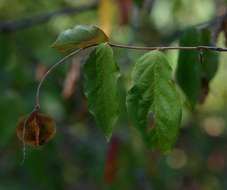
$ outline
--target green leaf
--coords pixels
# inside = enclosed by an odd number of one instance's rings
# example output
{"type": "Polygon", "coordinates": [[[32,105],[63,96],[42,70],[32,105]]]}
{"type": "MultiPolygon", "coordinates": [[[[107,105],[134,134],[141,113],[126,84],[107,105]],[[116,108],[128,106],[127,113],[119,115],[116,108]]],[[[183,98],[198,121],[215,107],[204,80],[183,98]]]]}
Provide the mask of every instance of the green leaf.
{"type": "MultiPolygon", "coordinates": [[[[180,86],[187,97],[192,106],[194,106],[199,98],[200,94],[201,83],[200,79],[201,73],[201,65],[199,62],[199,52],[196,50],[180,50],[178,59],[177,74],[176,72],[177,81],[179,85],[180,86]]],[[[200,42],[200,35],[199,31],[193,28],[188,30],[183,34],[183,35],[180,40],[180,46],[196,46],[201,45],[200,42]]]]}
{"type": "MultiPolygon", "coordinates": [[[[217,70],[218,66],[218,53],[213,51],[203,51],[203,60],[200,64],[199,57],[199,51],[195,50],[190,51],[186,50],[181,50],[179,54],[177,72],[177,80],[180,86],[187,97],[193,108],[197,102],[203,103],[209,91],[209,82],[214,76],[217,70]]],[[[180,40],[180,46],[208,46],[212,45],[211,42],[211,32],[207,28],[201,29],[197,29],[193,28],[185,32],[185,33],[180,40]]]]}
{"type": "Polygon", "coordinates": [[[139,129],[142,134],[144,138],[146,143],[151,147],[157,148],[163,151],[168,151],[171,147],[175,141],[178,131],[181,119],[181,105],[179,97],[177,93],[176,88],[174,83],[171,79],[172,70],[164,54],[158,51],[154,51],[146,54],[139,59],[134,68],[132,75],[133,83],[132,87],[129,91],[127,97],[127,106],[129,115],[132,120],[135,127],[139,129]]]}
{"type": "MultiPolygon", "coordinates": [[[[216,52],[214,51],[204,51],[203,54],[203,61],[201,67],[201,84],[200,95],[199,99],[200,103],[203,103],[209,92],[209,82],[212,80],[216,73],[218,68],[219,56],[220,55],[216,52]]],[[[207,46],[211,46],[213,45],[211,41],[212,37],[211,31],[210,30],[205,28],[201,30],[201,44],[207,46]]]]}
{"type": "Polygon", "coordinates": [[[104,32],[99,28],[95,26],[79,25],[78,25],[71,29],[68,29],[59,34],[58,38],[56,40],[52,46],[54,48],[61,52],[67,52],[72,51],[78,48],[84,48],[102,43],[108,41],[108,38],[104,32]]]}
{"type": "Polygon", "coordinates": [[[107,139],[110,139],[112,132],[112,130],[118,118],[119,112],[119,99],[117,85],[118,79],[120,75],[118,68],[114,60],[112,48],[106,44],[101,44],[93,50],[90,55],[84,66],[84,87],[85,93],[88,99],[88,106],[91,113],[95,118],[97,126],[103,131],[107,139]]]}
{"type": "MultiPolygon", "coordinates": [[[[209,81],[214,77],[217,71],[218,67],[219,58],[219,54],[217,52],[213,51],[204,51],[203,54],[202,72],[202,77],[205,78],[209,81]]],[[[212,46],[212,35],[210,30],[205,28],[201,30],[201,44],[205,46],[212,46]]]]}

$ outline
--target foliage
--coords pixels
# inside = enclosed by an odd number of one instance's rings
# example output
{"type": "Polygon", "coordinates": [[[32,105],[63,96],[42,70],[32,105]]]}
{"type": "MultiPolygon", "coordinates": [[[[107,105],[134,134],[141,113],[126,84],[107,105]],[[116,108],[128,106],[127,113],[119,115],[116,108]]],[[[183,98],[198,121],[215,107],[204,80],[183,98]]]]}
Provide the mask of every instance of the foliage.
{"type": "Polygon", "coordinates": [[[133,85],[128,94],[127,98],[128,110],[133,122],[137,128],[141,131],[146,141],[150,147],[157,147],[162,150],[165,151],[169,150],[171,146],[175,141],[178,129],[180,124],[181,118],[181,105],[179,97],[177,93],[176,88],[174,83],[171,79],[172,70],[166,58],[162,53],[158,52],[153,52],[145,54],[142,58],[139,59],[134,68],[132,75],[133,81],[133,85]]]}
{"type": "MultiPolygon", "coordinates": [[[[171,78],[172,72],[171,68],[165,56],[158,52],[145,54],[136,64],[132,75],[133,81],[133,85],[128,94],[127,98],[128,112],[131,117],[134,124],[141,132],[146,143],[151,147],[156,147],[163,151],[169,151],[172,145],[175,141],[181,120],[181,105],[175,85],[171,78]],[[153,116],[149,118],[151,114],[153,116]]],[[[86,62],[84,67],[85,93],[88,99],[88,106],[89,110],[94,116],[98,127],[100,127],[109,141],[113,128],[118,118],[119,101],[118,97],[117,80],[119,76],[118,70],[114,60],[112,48],[108,45],[102,44],[103,40],[102,38],[98,39],[100,35],[105,36],[104,32],[96,27],[76,26],[73,31],[71,30],[66,30],[60,34],[53,47],[54,47],[61,51],[74,50],[80,47],[85,48],[99,44],[91,54],[86,62]],[[89,36],[85,31],[89,31],[89,36]],[[97,30],[90,30],[95,28],[97,30]]]]}
{"type": "MultiPolygon", "coordinates": [[[[177,78],[178,82],[182,89],[185,93],[189,100],[193,108],[197,102],[203,102],[207,95],[209,90],[209,84],[210,80],[214,77],[217,70],[218,64],[218,56],[217,52],[209,51],[201,52],[203,51],[193,51],[181,50],[179,54],[177,73],[177,78]]],[[[186,31],[183,35],[180,40],[180,46],[207,46],[211,45],[212,38],[211,31],[206,28],[204,29],[199,29],[193,28],[186,31]]]]}
{"type": "MultiPolygon", "coordinates": [[[[142,46],[225,46],[226,20],[222,16],[214,18],[226,4],[212,0],[191,1],[177,0],[172,1],[160,0],[153,1],[135,0],[117,0],[103,6],[104,0],[90,6],[91,1],[56,0],[54,4],[43,0],[34,3],[30,1],[4,0],[0,2],[0,88],[1,92],[0,99],[0,155],[0,189],[8,190],[39,189],[47,190],[62,189],[116,189],[120,190],[135,189],[175,190],[180,189],[226,189],[226,142],[227,94],[225,81],[227,80],[226,53],[207,50],[179,50],[146,52],[112,47],[111,42],[142,46]],[[56,38],[55,47],[59,46],[63,53],[71,53],[77,49],[84,49],[80,53],[61,64],[50,74],[43,84],[40,95],[42,116],[36,116],[36,122],[29,121],[27,126],[36,129],[29,134],[35,147],[27,145],[24,165],[20,165],[23,155],[23,138],[17,139],[16,122],[20,116],[30,112],[34,106],[35,89],[48,68],[64,56],[50,47],[56,38]],[[50,129],[50,136],[43,136],[41,129],[50,129]],[[67,98],[63,91],[67,85],[71,86],[67,98]],[[47,115],[51,124],[43,122],[41,118],[47,115]],[[56,132],[53,138],[53,132],[53,119],[56,124],[56,132]],[[41,22],[35,23],[37,18],[46,18],[41,22]],[[42,137],[47,141],[40,146],[42,137]],[[108,37],[102,32],[107,30],[108,37]],[[53,15],[48,20],[46,15],[53,15]],[[110,139],[107,143],[105,136],[110,139]]],[[[19,138],[23,131],[19,128],[19,138]]]]}
{"type": "Polygon", "coordinates": [[[102,129],[107,139],[109,140],[112,134],[113,127],[114,127],[117,121],[119,113],[119,97],[118,93],[117,84],[119,76],[118,67],[114,61],[113,52],[111,48],[106,44],[100,44],[90,55],[84,66],[84,78],[85,82],[84,86],[86,95],[88,99],[88,104],[89,110],[94,116],[96,120],[97,125],[102,129]]]}
{"type": "Polygon", "coordinates": [[[104,32],[97,27],[95,26],[85,26],[77,25],[79,26],[75,26],[73,29],[69,29],[61,33],[57,39],[52,46],[53,47],[60,51],[64,52],[67,51],[72,51],[73,49],[80,48],[85,48],[93,45],[98,44],[102,42],[106,42],[108,39],[104,32]]]}

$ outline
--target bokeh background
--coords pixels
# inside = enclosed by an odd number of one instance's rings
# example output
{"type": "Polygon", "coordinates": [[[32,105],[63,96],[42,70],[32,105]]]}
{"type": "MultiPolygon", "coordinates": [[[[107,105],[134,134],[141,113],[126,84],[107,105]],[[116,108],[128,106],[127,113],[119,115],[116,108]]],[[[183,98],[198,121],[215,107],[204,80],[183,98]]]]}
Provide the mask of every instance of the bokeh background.
{"type": "MultiPolygon", "coordinates": [[[[88,112],[85,98],[83,92],[83,78],[80,68],[87,56],[89,50],[56,69],[48,78],[41,91],[41,101],[42,111],[52,116],[57,124],[57,132],[54,138],[44,146],[38,148],[26,147],[26,159],[23,165],[19,165],[22,159],[22,144],[16,137],[16,123],[20,116],[28,113],[33,109],[36,89],[38,83],[48,67],[64,56],[49,47],[61,31],[79,24],[95,24],[102,28],[110,37],[112,41],[125,44],[148,46],[177,45],[179,38],[184,30],[191,26],[200,26],[206,24],[217,25],[225,19],[227,0],[102,0],[98,1],[86,0],[41,0],[37,1],[29,0],[0,0],[0,190],[92,190],[109,189],[124,190],[128,189],[155,190],[222,190],[227,189],[227,133],[226,129],[227,115],[227,54],[220,53],[220,61],[218,71],[210,86],[210,92],[204,104],[198,105],[195,112],[191,113],[185,107],[183,120],[178,139],[171,152],[164,155],[157,151],[152,151],[146,148],[139,134],[130,124],[123,104],[126,92],[130,84],[130,72],[134,63],[144,52],[132,50],[114,49],[115,57],[122,73],[120,90],[122,99],[121,118],[114,131],[112,140],[107,144],[102,133],[95,125],[94,119],[88,112]]],[[[172,51],[167,53],[172,68],[176,67],[178,52],[172,51]]],[[[218,38],[218,46],[225,46],[225,36],[221,32],[218,38]]]]}

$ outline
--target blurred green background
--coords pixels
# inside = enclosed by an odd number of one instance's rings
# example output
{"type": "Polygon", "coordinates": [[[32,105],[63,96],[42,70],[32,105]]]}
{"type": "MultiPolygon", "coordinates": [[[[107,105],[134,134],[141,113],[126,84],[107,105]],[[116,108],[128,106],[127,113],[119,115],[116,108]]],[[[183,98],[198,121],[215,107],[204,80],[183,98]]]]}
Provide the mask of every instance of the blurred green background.
{"type": "MultiPolygon", "coordinates": [[[[156,151],[152,151],[146,148],[138,132],[133,129],[127,119],[123,103],[120,122],[114,131],[112,140],[107,144],[102,133],[95,125],[94,120],[88,112],[83,90],[82,74],[80,68],[87,56],[89,50],[56,69],[48,78],[41,91],[41,101],[42,111],[52,116],[57,124],[57,132],[54,138],[44,146],[37,148],[27,147],[25,164],[20,165],[22,158],[22,144],[16,137],[16,124],[19,117],[33,110],[35,93],[38,82],[49,66],[64,56],[51,49],[50,46],[61,31],[79,24],[95,24],[101,27],[110,37],[112,41],[120,43],[149,46],[176,45],[181,34],[188,26],[204,24],[208,22],[217,16],[225,14],[227,1],[223,0],[104,0],[97,1],[85,0],[41,0],[37,1],[27,0],[0,0],[0,163],[0,190],[22,190],[26,189],[37,190],[80,190],[109,189],[124,190],[128,189],[159,190],[222,190],[227,189],[227,134],[226,130],[227,114],[227,54],[222,52],[218,71],[210,86],[210,92],[204,104],[197,106],[196,110],[192,115],[185,107],[182,125],[177,142],[169,154],[164,155],[156,151]]],[[[122,72],[121,87],[122,102],[124,102],[125,94],[130,84],[130,71],[136,59],[144,53],[133,50],[114,49],[115,56],[122,72]]],[[[166,52],[174,69],[177,59],[177,51],[166,52]]],[[[218,39],[218,46],[224,46],[225,42],[224,35],[221,33],[218,39]]]]}

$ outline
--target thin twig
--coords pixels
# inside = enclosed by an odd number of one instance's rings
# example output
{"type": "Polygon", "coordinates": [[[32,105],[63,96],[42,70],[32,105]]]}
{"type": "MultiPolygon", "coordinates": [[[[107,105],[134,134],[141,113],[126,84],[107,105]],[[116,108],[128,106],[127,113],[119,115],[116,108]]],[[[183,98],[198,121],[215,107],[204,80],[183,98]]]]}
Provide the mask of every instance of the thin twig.
{"type": "Polygon", "coordinates": [[[21,163],[22,166],[24,162],[26,157],[26,145],[25,140],[26,126],[28,122],[28,121],[32,114],[39,111],[40,109],[40,90],[44,81],[51,71],[52,71],[59,65],[63,63],[68,59],[73,56],[79,53],[82,49],[82,48],[76,50],[64,57],[56,63],[50,67],[46,73],[44,74],[39,83],[37,88],[36,95],[36,103],[34,108],[32,112],[28,114],[28,115],[24,122],[22,136],[23,150],[22,148],[23,157],[21,163]]]}
{"type": "Polygon", "coordinates": [[[40,81],[37,88],[36,95],[36,103],[35,107],[36,109],[40,109],[40,99],[39,101],[40,91],[41,87],[44,81],[51,71],[57,67],[57,66],[61,64],[68,59],[73,56],[79,53],[82,49],[81,47],[80,49],[78,49],[75,51],[74,51],[66,56],[50,67],[47,71],[43,76],[40,81]]]}
{"type": "Polygon", "coordinates": [[[149,51],[157,50],[161,51],[168,50],[207,50],[221,52],[226,52],[227,50],[227,48],[218,47],[210,46],[172,46],[156,47],[149,47],[135,46],[127,45],[117,44],[110,42],[108,42],[109,45],[113,47],[119,48],[130,49],[140,50],[149,51]]]}
{"type": "MultiPolygon", "coordinates": [[[[151,51],[157,50],[161,51],[168,50],[192,50],[201,51],[199,52],[206,50],[221,52],[227,52],[227,48],[216,47],[212,46],[175,46],[157,47],[149,47],[133,46],[127,45],[117,44],[110,42],[108,42],[109,45],[113,47],[119,48],[130,49],[140,50],[151,51]]],[[[39,98],[40,94],[40,89],[44,81],[51,71],[56,67],[61,64],[69,58],[78,53],[83,49],[81,48],[73,52],[66,56],[49,68],[40,81],[37,88],[36,95],[36,103],[35,107],[36,109],[40,109],[40,102],[39,98]]],[[[95,46],[94,44],[93,46],[95,46]]]]}
{"type": "MultiPolygon", "coordinates": [[[[116,44],[111,42],[106,42],[112,47],[128,49],[140,50],[149,51],[160,50],[158,51],[171,50],[195,50],[200,52],[200,62],[202,62],[202,54],[204,50],[214,51],[221,52],[227,52],[227,48],[218,47],[210,46],[173,46],[155,47],[151,47],[133,46],[120,44],[116,44]]],[[[31,114],[35,112],[35,111],[39,111],[40,107],[40,90],[44,81],[49,74],[53,70],[59,65],[61,64],[71,57],[79,53],[81,50],[98,45],[99,44],[95,44],[88,47],[78,49],[67,55],[60,60],[49,68],[47,72],[44,74],[39,83],[37,88],[36,95],[36,102],[34,110],[30,113],[28,117],[25,121],[23,129],[23,157],[22,164],[24,163],[25,157],[25,139],[24,141],[25,135],[26,125],[31,114]]]]}

